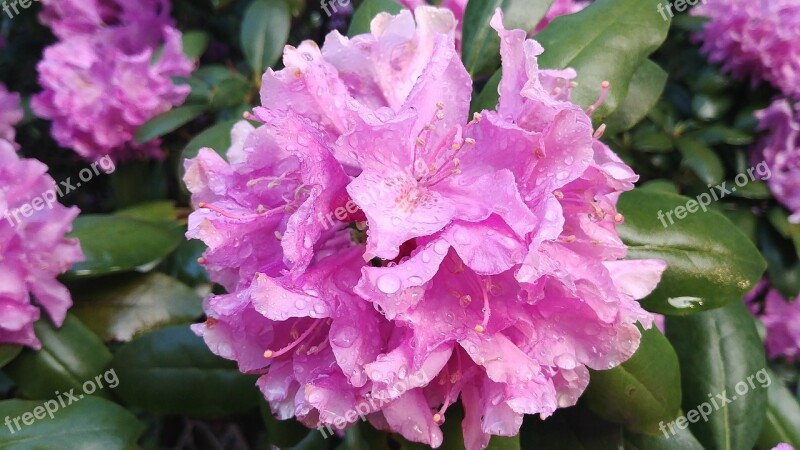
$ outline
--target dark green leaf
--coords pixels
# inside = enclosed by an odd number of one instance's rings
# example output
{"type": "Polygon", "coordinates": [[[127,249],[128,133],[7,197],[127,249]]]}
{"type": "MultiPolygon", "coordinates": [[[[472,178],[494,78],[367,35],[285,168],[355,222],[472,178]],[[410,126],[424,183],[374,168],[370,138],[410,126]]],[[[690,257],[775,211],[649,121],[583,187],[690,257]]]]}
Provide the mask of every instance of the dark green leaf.
{"type": "Polygon", "coordinates": [[[632,135],[632,143],[634,148],[639,151],[643,152],[664,153],[673,151],[674,147],[672,138],[663,131],[650,126],[645,126],[636,129],[632,135]]]}
{"type": "Polygon", "coordinates": [[[385,12],[392,14],[396,14],[402,10],[403,6],[395,0],[364,0],[356,10],[352,17],[347,35],[351,37],[356,35],[370,32],[370,24],[374,17],[380,13],[385,12]]]}
{"type": "Polygon", "coordinates": [[[758,335],[753,318],[742,301],[737,298],[726,307],[685,317],[667,317],[666,330],[679,358],[683,383],[683,410],[693,433],[706,448],[740,450],[750,450],[755,443],[762,426],[766,412],[767,392],[760,380],[768,375],[763,345],[758,335]]]}
{"type": "Polygon", "coordinates": [[[151,119],[145,123],[136,131],[135,136],[136,143],[141,144],[165,135],[173,131],[190,122],[207,110],[207,105],[190,105],[172,109],[151,119]]]}
{"type": "Polygon", "coordinates": [[[187,325],[160,329],[140,336],[118,350],[112,362],[112,366],[118,375],[120,383],[115,392],[127,404],[155,414],[176,414],[205,417],[223,416],[246,411],[257,406],[257,400],[260,395],[255,387],[256,378],[241,374],[235,364],[224,360],[212,354],[201,338],[194,335],[187,325]]]}
{"type": "Polygon", "coordinates": [[[558,450],[620,450],[623,444],[622,426],[603,421],[584,408],[579,405],[571,408],[557,410],[554,415],[543,421],[537,416],[526,416],[521,433],[521,447],[527,449],[558,450]]]}
{"type": "Polygon", "coordinates": [[[720,124],[716,124],[702,129],[697,133],[697,137],[703,142],[708,145],[717,145],[723,143],[731,145],[747,145],[753,142],[753,136],[748,133],[742,131],[734,128],[730,128],[720,124]]]}
{"type": "Polygon", "coordinates": [[[677,139],[676,144],[683,157],[683,163],[692,169],[692,170],[703,183],[716,185],[722,181],[724,177],[724,168],[720,159],[715,152],[700,141],[686,136],[677,139]]]}
{"type": "Polygon", "coordinates": [[[665,426],[664,430],[660,430],[662,433],[656,436],[626,432],[624,434],[625,444],[624,448],[627,450],[704,450],[704,448],[691,433],[688,428],[682,429],[674,426],[675,434],[671,434],[671,431],[665,426]]]}
{"type": "MultiPolygon", "coordinates": [[[[3,369],[16,383],[20,392],[25,398],[43,400],[52,398],[56,391],[67,392],[74,388],[77,394],[83,392],[84,383],[92,382],[99,375],[104,374],[111,359],[111,355],[99,338],[95,335],[79,320],[69,314],[61,329],[55,329],[48,319],[39,320],[34,326],[36,334],[42,344],[42,349],[38,351],[26,349],[12,362],[3,369]]],[[[111,393],[104,389],[98,389],[95,395],[109,397],[111,393]]]]}
{"type": "Polygon", "coordinates": [[[175,250],[183,239],[183,231],[170,224],[162,224],[125,217],[109,215],[84,215],[75,220],[70,237],[80,239],[82,249],[86,257],[85,261],[74,265],[68,274],[74,276],[96,276],[129,271],[154,264],[175,250]]]}
{"type": "Polygon", "coordinates": [[[153,272],[148,274],[127,274],[98,280],[85,288],[76,290],[73,295],[75,303],[71,311],[91,328],[97,335],[106,340],[130,341],[135,335],[157,328],[173,324],[190,323],[202,315],[201,299],[193,290],[174,279],[162,274],[153,272]]]}
{"type": "Polygon", "coordinates": [[[726,94],[717,96],[702,94],[695,96],[692,100],[692,108],[695,115],[700,119],[706,121],[717,119],[724,115],[731,108],[733,101],[731,97],[726,94]]]}
{"type": "Polygon", "coordinates": [[[197,30],[183,31],[183,53],[190,59],[199,59],[207,49],[210,41],[210,37],[208,33],[197,30]]]}
{"type": "Polygon", "coordinates": [[[226,159],[226,153],[231,145],[231,130],[238,120],[230,120],[228,121],[220,122],[205,130],[196,136],[186,145],[181,156],[181,164],[179,164],[179,173],[181,180],[185,173],[184,161],[197,156],[201,148],[211,148],[226,159]]]}
{"type": "Polygon", "coordinates": [[[164,200],[164,201],[149,202],[140,204],[117,211],[114,215],[132,218],[143,221],[160,222],[167,222],[176,221],[178,217],[178,213],[173,201],[164,200]]]}
{"type": "Polygon", "coordinates": [[[607,128],[606,133],[613,134],[630,129],[640,122],[655,105],[663,92],[667,79],[667,73],[656,63],[648,59],[638,68],[632,77],[626,97],[619,107],[605,121],[607,128]]]}
{"type": "Polygon", "coordinates": [[[688,213],[686,206],[689,198],[671,194],[638,189],[622,195],[618,207],[626,221],[618,227],[619,233],[625,243],[630,247],[628,255],[629,259],[647,259],[652,258],[665,260],[669,266],[656,290],[642,301],[643,306],[654,312],[682,315],[723,306],[729,302],[739,302],[742,296],[754,287],[767,265],[756,248],[744,234],[724,216],[714,211],[688,213]],[[674,210],[679,207],[687,214],[681,220],[674,210]]]}
{"type": "Polygon", "coordinates": [[[659,423],[669,421],[677,417],[681,405],[680,372],[677,357],[668,340],[655,327],[643,332],[640,346],[634,356],[621,365],[609,370],[599,371],[591,371],[591,381],[583,397],[592,411],[603,419],[625,425],[628,430],[644,433],[658,433],[659,423]]]}
{"type": "Polygon", "coordinates": [[[312,433],[322,436],[321,432],[315,430],[310,432],[308,428],[296,420],[288,420],[280,421],[274,417],[267,402],[264,400],[263,396],[259,396],[258,402],[261,416],[266,427],[269,440],[271,444],[279,448],[292,448],[296,446],[312,433]]]}
{"type": "Polygon", "coordinates": [[[571,67],[577,71],[579,86],[574,90],[573,100],[585,108],[595,103],[599,96],[602,82],[607,79],[611,84],[611,91],[595,117],[596,122],[601,122],[620,106],[627,95],[633,75],[646,60],[647,56],[660,46],[666,37],[669,25],[656,11],[662,0],[596,0],[580,12],[575,14],[556,18],[548,27],[535,37],[545,49],[539,61],[541,67],[556,69],[571,67]]]}
{"type": "MultiPolygon", "coordinates": [[[[21,420],[17,421],[21,427],[11,426],[16,431],[12,434],[5,425],[0,432],[0,448],[11,450],[51,449],[72,450],[102,449],[107,450],[127,450],[133,448],[145,428],[133,414],[116,404],[103,399],[90,397],[55,411],[52,420],[49,414],[40,419],[33,420],[30,416],[26,417],[31,425],[25,425],[21,420]]],[[[36,409],[42,406],[42,402],[34,401],[8,400],[0,402],[0,417],[19,418],[28,413],[38,412],[40,417],[46,414],[36,409]]]]}
{"type": "Polygon", "coordinates": [[[533,30],[546,14],[554,0],[487,0],[468,2],[463,21],[462,58],[466,68],[473,79],[487,77],[494,73],[500,65],[500,40],[498,34],[489,24],[497,8],[502,8],[504,15],[504,21],[507,29],[521,29],[527,31],[533,30]]]}
{"type": "Polygon", "coordinates": [[[758,440],[758,449],[770,450],[780,443],[787,443],[796,448],[800,448],[800,405],[786,386],[775,374],[768,371],[770,383],[767,388],[768,401],[766,418],[758,440]]]}
{"type": "Polygon", "coordinates": [[[502,71],[498,70],[487,82],[479,95],[473,99],[471,106],[471,113],[478,112],[485,110],[495,110],[497,106],[499,98],[499,85],[502,75],[502,71]]]}
{"type": "Polygon", "coordinates": [[[8,345],[4,344],[0,346],[0,368],[4,366],[17,357],[22,350],[22,346],[12,345],[8,345]]]}
{"type": "Polygon", "coordinates": [[[289,37],[291,21],[291,12],[286,0],[254,0],[245,12],[241,27],[240,42],[245,57],[253,72],[254,76],[260,78],[266,68],[271,66],[277,62],[289,37]]]}

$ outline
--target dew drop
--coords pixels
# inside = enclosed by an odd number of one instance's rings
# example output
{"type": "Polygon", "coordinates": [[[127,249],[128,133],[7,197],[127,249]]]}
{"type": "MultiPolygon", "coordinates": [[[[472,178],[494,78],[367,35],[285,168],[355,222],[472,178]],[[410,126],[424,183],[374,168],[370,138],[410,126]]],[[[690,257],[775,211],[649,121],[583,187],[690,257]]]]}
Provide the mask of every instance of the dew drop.
{"type": "Polygon", "coordinates": [[[380,291],[386,294],[390,295],[395,293],[399,291],[401,287],[401,283],[400,279],[396,276],[392,274],[385,274],[380,276],[377,280],[377,286],[380,291]]]}
{"type": "Polygon", "coordinates": [[[331,339],[331,343],[336,346],[342,348],[349,348],[353,346],[354,342],[358,336],[358,330],[351,326],[345,326],[340,329],[333,335],[331,339]]]}

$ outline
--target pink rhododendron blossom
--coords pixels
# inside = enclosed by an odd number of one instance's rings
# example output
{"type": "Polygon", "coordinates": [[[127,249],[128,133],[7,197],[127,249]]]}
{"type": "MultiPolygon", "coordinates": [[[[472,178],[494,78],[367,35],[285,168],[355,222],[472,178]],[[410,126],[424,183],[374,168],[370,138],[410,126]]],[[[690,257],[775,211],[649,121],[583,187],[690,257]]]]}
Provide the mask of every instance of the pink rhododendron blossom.
{"type": "Polygon", "coordinates": [[[20,105],[20,95],[13,92],[9,92],[4,84],[0,83],[0,140],[4,140],[15,146],[15,126],[23,119],[23,112],[20,105]]]}
{"type": "Polygon", "coordinates": [[[0,209],[3,215],[0,225],[0,326],[0,343],[25,345],[37,349],[41,346],[34,333],[33,324],[40,316],[40,308],[44,310],[53,322],[59,327],[65,319],[67,310],[71,305],[70,292],[55,278],[83,258],[78,241],[64,238],[78,212],[77,208],[66,208],[57,203],[52,206],[35,212],[28,218],[19,210],[24,206],[30,207],[30,202],[35,198],[41,199],[44,193],[50,191],[55,199],[55,182],[46,173],[47,169],[45,165],[35,160],[19,158],[10,143],[0,139],[0,209]]]}
{"type": "Polygon", "coordinates": [[[285,50],[284,69],[263,75],[262,105],[246,116],[260,124],[241,122],[234,127],[226,160],[208,148],[187,163],[186,181],[198,210],[190,216],[188,237],[201,239],[210,247],[201,261],[229,293],[206,299],[207,322],[193,326],[217,355],[237,361],[242,371],[262,375],[257,384],[279,419],[294,417],[311,427],[336,427],[352,410],[365,415],[375,427],[400,433],[408,439],[438,448],[448,407],[461,398],[465,413],[463,428],[467,450],[485,449],[492,435],[516,435],[526,413],[547,417],[560,407],[573,406],[589,382],[589,368],[603,370],[617,366],[635,353],[641,338],[637,323],[650,328],[653,318],[636,302],[654,289],[667,265],[657,260],[624,261],[626,250],[614,227],[625,219],[615,209],[620,193],[631,189],[638,176],[596,137],[588,114],[569,100],[573,71],[538,70],[537,57],[544,50],[522,30],[505,31],[499,12],[492,22],[501,37],[503,68],[499,108],[469,117],[472,84],[455,47],[456,20],[450,11],[423,6],[394,16],[382,13],[373,20],[370,34],[347,38],[333,31],[321,49],[311,41],[285,50]]]}
{"type": "Polygon", "coordinates": [[[32,99],[32,108],[37,115],[53,121],[52,134],[59,144],[72,149],[90,161],[109,154],[117,158],[128,158],[132,156],[158,156],[160,152],[158,140],[139,145],[132,141],[137,128],[148,120],[183,102],[190,90],[188,85],[175,85],[171,77],[190,75],[194,64],[181,52],[181,33],[170,25],[168,2],[152,1],[127,8],[110,1],[100,1],[102,8],[88,7],[82,2],[55,2],[45,7],[42,15],[62,40],[46,49],[43,60],[38,64],[39,80],[45,90],[32,99]]]}
{"type": "Polygon", "coordinates": [[[758,112],[759,128],[767,134],[758,145],[757,158],[763,158],[772,174],[768,181],[771,190],[776,199],[784,205],[793,213],[790,220],[796,223],[800,223],[800,109],[793,107],[787,99],[779,99],[774,102],[766,109],[758,112]]]}
{"type": "Polygon", "coordinates": [[[762,309],[753,303],[750,308],[762,322],[766,329],[766,335],[765,344],[768,357],[773,358],[782,357],[790,361],[800,360],[800,301],[787,301],[776,289],[771,289],[767,292],[762,309]]]}
{"type": "Polygon", "coordinates": [[[794,0],[706,0],[692,10],[692,14],[706,17],[710,19],[698,37],[703,43],[702,49],[714,63],[721,63],[724,70],[739,78],[750,77],[754,84],[764,81],[768,82],[788,96],[800,99],[800,3],[794,0]]]}

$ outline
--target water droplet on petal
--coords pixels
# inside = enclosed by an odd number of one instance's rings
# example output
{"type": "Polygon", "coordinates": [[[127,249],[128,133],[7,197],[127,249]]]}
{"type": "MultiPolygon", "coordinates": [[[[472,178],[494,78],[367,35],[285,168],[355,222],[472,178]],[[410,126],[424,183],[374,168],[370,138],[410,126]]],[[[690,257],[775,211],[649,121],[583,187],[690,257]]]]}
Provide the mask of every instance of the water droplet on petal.
{"type": "Polygon", "coordinates": [[[377,286],[380,291],[386,294],[390,295],[395,293],[399,291],[401,287],[401,280],[396,276],[392,274],[382,274],[377,280],[377,286]]]}
{"type": "Polygon", "coordinates": [[[358,337],[359,333],[357,329],[351,326],[345,326],[338,330],[331,338],[331,343],[335,346],[343,348],[350,348],[358,337]]]}

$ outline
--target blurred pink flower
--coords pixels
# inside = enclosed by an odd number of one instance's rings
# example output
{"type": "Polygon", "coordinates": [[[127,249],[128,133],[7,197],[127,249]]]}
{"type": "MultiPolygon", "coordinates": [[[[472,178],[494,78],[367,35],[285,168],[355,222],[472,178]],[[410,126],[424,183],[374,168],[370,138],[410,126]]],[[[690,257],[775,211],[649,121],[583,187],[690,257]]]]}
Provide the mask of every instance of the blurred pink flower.
{"type": "Polygon", "coordinates": [[[442,443],[441,425],[451,404],[461,398],[466,414],[463,426],[467,450],[484,449],[492,435],[516,435],[524,414],[551,415],[557,408],[573,405],[589,383],[589,368],[604,370],[620,364],[636,351],[641,336],[636,323],[651,327],[652,317],[636,302],[654,289],[667,265],[662,260],[623,261],[626,251],[614,228],[625,219],[615,209],[620,193],[631,189],[638,176],[596,138],[588,114],[570,101],[572,71],[538,70],[537,57],[543,49],[522,30],[505,31],[499,12],[491,23],[501,36],[503,68],[499,109],[468,116],[473,85],[455,49],[455,19],[450,11],[422,6],[415,11],[375,17],[370,34],[347,38],[331,32],[321,50],[313,41],[285,49],[283,70],[264,74],[261,106],[247,117],[262,123],[256,128],[244,121],[234,127],[227,162],[208,148],[187,163],[186,181],[198,210],[190,216],[188,237],[200,238],[210,247],[202,261],[230,293],[206,299],[207,322],[193,326],[216,354],[237,361],[243,372],[262,374],[258,384],[279,419],[295,417],[312,427],[352,423],[349,411],[363,411],[374,426],[398,432],[410,440],[437,447],[442,443]]]}
{"type": "Polygon", "coordinates": [[[126,8],[109,1],[102,1],[103,8],[87,8],[83,2],[54,2],[43,9],[42,17],[63,39],[45,50],[44,59],[38,64],[39,80],[45,90],[33,98],[31,107],[38,116],[53,121],[52,134],[59,144],[72,149],[88,160],[94,160],[105,155],[123,159],[135,156],[160,156],[159,141],[153,141],[140,145],[133,143],[133,136],[138,127],[151,118],[168,110],[184,101],[190,90],[188,85],[175,85],[171,77],[190,75],[194,64],[181,52],[181,33],[170,25],[168,2],[150,0],[146,5],[136,4],[136,8],[126,8]]]}
{"type": "Polygon", "coordinates": [[[9,92],[4,84],[0,83],[0,140],[4,140],[16,147],[15,138],[16,133],[14,127],[23,119],[23,112],[20,103],[20,95],[17,93],[9,92]]]}
{"type": "Polygon", "coordinates": [[[762,158],[769,168],[771,173],[768,183],[775,198],[790,210],[793,214],[790,219],[793,223],[800,223],[800,111],[785,99],[778,99],[767,108],[756,113],[759,120],[759,128],[766,134],[757,147],[756,158],[762,158]]]}
{"type": "Polygon", "coordinates": [[[46,174],[47,166],[33,159],[19,159],[15,150],[7,141],[0,140],[0,209],[3,215],[0,224],[0,325],[0,343],[23,345],[38,349],[40,344],[34,333],[33,324],[40,316],[40,308],[44,309],[57,327],[64,322],[67,310],[72,304],[69,291],[57,281],[56,276],[64,272],[83,258],[78,241],[64,238],[78,212],[77,208],[66,208],[57,203],[52,207],[33,212],[32,217],[25,217],[25,210],[30,214],[32,199],[37,198],[41,203],[43,194],[48,191],[55,191],[55,182],[46,174]]]}
{"type": "Polygon", "coordinates": [[[782,357],[790,361],[797,361],[800,357],[800,301],[787,301],[777,290],[771,289],[766,295],[763,312],[759,316],[766,328],[766,338],[765,342],[768,358],[782,357]]]}
{"type": "Polygon", "coordinates": [[[702,41],[702,49],[714,63],[721,63],[724,70],[737,78],[749,77],[754,84],[765,81],[771,84],[785,95],[800,99],[800,4],[795,0],[706,0],[692,10],[691,14],[710,18],[703,31],[696,36],[702,41]]]}

